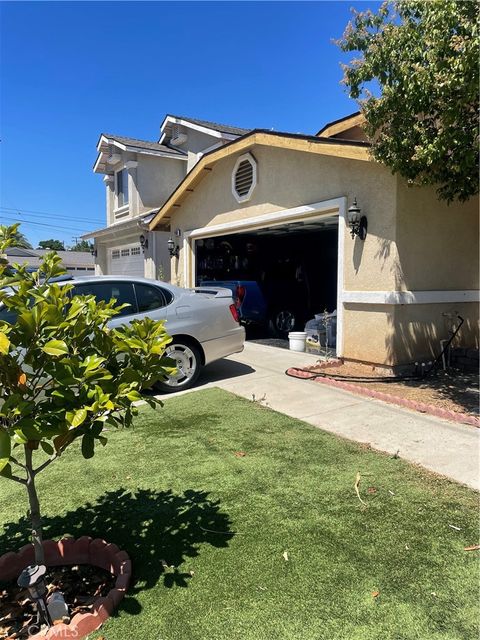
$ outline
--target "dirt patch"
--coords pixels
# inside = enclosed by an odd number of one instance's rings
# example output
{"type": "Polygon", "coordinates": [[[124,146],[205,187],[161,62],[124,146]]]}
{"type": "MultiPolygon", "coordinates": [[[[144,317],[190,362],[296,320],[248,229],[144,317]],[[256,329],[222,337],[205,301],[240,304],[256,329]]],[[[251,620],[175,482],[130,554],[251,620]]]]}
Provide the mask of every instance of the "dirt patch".
{"type": "Polygon", "coordinates": [[[308,368],[313,372],[322,371],[329,376],[341,376],[344,381],[372,390],[378,391],[411,401],[422,403],[450,411],[476,416],[479,412],[479,379],[477,374],[463,373],[455,370],[439,371],[422,379],[385,382],[365,382],[356,378],[370,378],[387,377],[384,370],[358,363],[347,363],[337,366],[329,366],[326,370],[320,366],[308,368]]]}

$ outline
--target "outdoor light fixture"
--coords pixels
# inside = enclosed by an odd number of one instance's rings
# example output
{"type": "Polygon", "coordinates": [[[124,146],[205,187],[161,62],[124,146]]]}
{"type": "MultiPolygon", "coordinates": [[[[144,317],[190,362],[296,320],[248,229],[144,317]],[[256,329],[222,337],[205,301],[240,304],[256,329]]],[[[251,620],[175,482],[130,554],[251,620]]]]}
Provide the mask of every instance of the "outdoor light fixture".
{"type": "Polygon", "coordinates": [[[148,239],[145,235],[141,234],[139,238],[140,244],[143,251],[145,254],[145,250],[148,249],[148,239]]]}
{"type": "Polygon", "coordinates": [[[347,214],[347,218],[349,226],[351,230],[351,236],[353,240],[357,236],[363,241],[365,240],[367,233],[367,220],[366,216],[361,216],[361,210],[358,206],[356,198],[355,197],[353,203],[348,209],[347,214]]]}
{"type": "Polygon", "coordinates": [[[175,257],[178,258],[179,256],[179,247],[176,245],[174,240],[170,237],[167,243],[168,250],[171,257],[175,257]]]}
{"type": "Polygon", "coordinates": [[[36,604],[37,614],[37,623],[39,632],[43,624],[51,627],[52,625],[46,602],[47,587],[46,586],[44,576],[46,572],[46,565],[30,565],[24,569],[18,578],[17,583],[19,587],[27,589],[30,597],[36,604]]]}

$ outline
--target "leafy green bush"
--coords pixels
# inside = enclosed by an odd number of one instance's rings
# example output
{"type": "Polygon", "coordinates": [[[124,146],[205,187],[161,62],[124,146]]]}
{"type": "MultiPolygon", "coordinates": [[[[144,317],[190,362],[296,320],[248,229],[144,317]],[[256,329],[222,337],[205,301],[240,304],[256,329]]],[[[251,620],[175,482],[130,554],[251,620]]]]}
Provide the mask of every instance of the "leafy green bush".
{"type": "MultiPolygon", "coordinates": [[[[72,296],[72,285],[67,282],[54,282],[55,278],[65,272],[60,265],[60,258],[53,252],[46,255],[37,272],[28,273],[25,267],[15,265],[15,271],[8,269],[4,251],[14,241],[18,225],[0,228],[0,306],[9,321],[0,319],[0,477],[25,485],[28,495],[36,562],[43,563],[41,516],[35,482],[36,476],[58,458],[72,442],[81,438],[81,452],[86,459],[94,455],[96,445],[106,445],[108,428],[129,427],[136,412],[134,403],[142,399],[140,392],[173,371],[172,361],[163,355],[170,340],[163,323],[145,319],[110,330],[108,323],[125,305],[117,305],[115,299],[108,302],[96,302],[94,296],[72,296]]],[[[146,401],[153,406],[161,404],[159,400],[147,396],[146,401]]]]}

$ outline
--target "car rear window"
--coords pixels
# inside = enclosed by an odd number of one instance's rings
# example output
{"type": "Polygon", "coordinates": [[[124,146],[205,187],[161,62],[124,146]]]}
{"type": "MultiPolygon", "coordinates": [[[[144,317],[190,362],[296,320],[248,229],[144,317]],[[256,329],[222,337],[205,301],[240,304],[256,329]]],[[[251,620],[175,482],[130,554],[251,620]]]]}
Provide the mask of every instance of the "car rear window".
{"type": "Polygon", "coordinates": [[[172,294],[168,291],[161,288],[139,283],[134,284],[138,307],[139,312],[141,313],[160,308],[166,306],[172,299],[172,294]]]}
{"type": "Polygon", "coordinates": [[[137,306],[132,282],[123,282],[107,281],[103,282],[82,283],[74,286],[73,295],[94,295],[97,301],[102,301],[109,302],[112,298],[116,299],[119,304],[129,304],[130,306],[121,310],[119,314],[121,316],[129,315],[137,313],[137,306]]]}
{"type": "Polygon", "coordinates": [[[17,312],[12,309],[6,308],[8,307],[1,306],[0,309],[0,321],[3,321],[7,322],[12,325],[16,323],[17,319],[17,312]]]}

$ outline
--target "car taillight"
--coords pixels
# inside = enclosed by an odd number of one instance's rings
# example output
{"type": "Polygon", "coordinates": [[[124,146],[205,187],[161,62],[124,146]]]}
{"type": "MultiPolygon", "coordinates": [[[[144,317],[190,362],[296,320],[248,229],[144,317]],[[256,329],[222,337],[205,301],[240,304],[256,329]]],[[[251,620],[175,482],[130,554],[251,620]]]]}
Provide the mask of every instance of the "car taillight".
{"type": "Polygon", "coordinates": [[[240,319],[238,311],[236,306],[234,305],[236,304],[230,304],[229,307],[231,313],[235,321],[238,323],[240,322],[240,319]]]}
{"type": "Polygon", "coordinates": [[[238,309],[240,307],[244,299],[246,291],[244,286],[240,285],[236,285],[235,298],[235,305],[238,309]]]}

